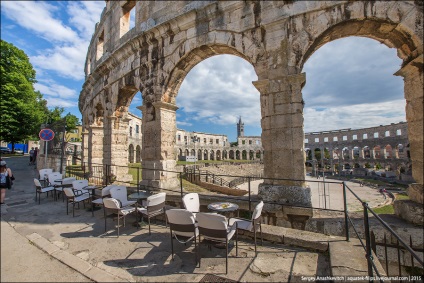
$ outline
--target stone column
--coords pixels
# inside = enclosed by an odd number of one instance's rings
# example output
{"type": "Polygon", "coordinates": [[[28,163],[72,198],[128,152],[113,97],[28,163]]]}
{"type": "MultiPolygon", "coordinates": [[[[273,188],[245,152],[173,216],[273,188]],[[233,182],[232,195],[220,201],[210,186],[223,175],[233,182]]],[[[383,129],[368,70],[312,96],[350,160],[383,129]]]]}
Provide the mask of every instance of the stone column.
{"type": "Polygon", "coordinates": [[[108,146],[107,151],[107,155],[110,159],[106,163],[111,165],[111,173],[115,176],[117,181],[124,182],[128,182],[132,181],[132,176],[128,172],[128,157],[129,153],[128,148],[128,138],[129,132],[128,128],[130,119],[125,117],[107,116],[108,123],[108,127],[110,140],[108,146]]]}
{"type": "Polygon", "coordinates": [[[353,148],[349,150],[349,157],[350,161],[354,161],[355,160],[354,157],[354,149],[353,148]]]}
{"type": "Polygon", "coordinates": [[[364,158],[365,160],[364,150],[362,147],[359,151],[359,158],[363,160],[364,158]]]}
{"type": "Polygon", "coordinates": [[[81,151],[82,156],[81,161],[82,165],[84,165],[84,163],[88,163],[89,149],[89,132],[88,130],[84,128],[81,135],[82,137],[82,153],[81,151]]]}
{"type": "Polygon", "coordinates": [[[408,137],[410,144],[410,153],[412,164],[412,175],[416,183],[409,185],[408,194],[410,201],[395,201],[394,206],[396,214],[401,217],[413,223],[423,225],[424,221],[424,213],[423,209],[424,197],[423,190],[424,174],[423,169],[424,165],[423,161],[424,155],[423,128],[423,107],[424,103],[423,88],[423,56],[422,54],[404,66],[395,75],[404,76],[404,90],[406,102],[406,117],[408,124],[408,137]]]}
{"type": "Polygon", "coordinates": [[[393,147],[392,150],[392,159],[399,159],[398,149],[395,147],[393,147]]]}
{"type": "Polygon", "coordinates": [[[143,169],[142,174],[142,184],[154,189],[170,189],[179,190],[179,182],[177,173],[166,172],[160,170],[172,171],[176,171],[176,163],[174,147],[176,131],[176,111],[178,108],[176,105],[164,102],[155,102],[147,108],[146,106],[142,106],[143,116],[143,140],[142,165],[143,169]]]}
{"type": "Polygon", "coordinates": [[[386,148],[381,149],[383,150],[380,149],[380,158],[381,156],[381,151],[382,153],[383,159],[387,159],[386,150],[386,148]]]}
{"type": "Polygon", "coordinates": [[[272,80],[260,80],[253,83],[260,93],[261,97],[261,110],[262,140],[264,151],[264,183],[259,186],[259,195],[266,201],[276,201],[311,206],[311,199],[310,188],[306,187],[305,178],[304,154],[303,105],[301,90],[305,82],[305,74],[298,74],[286,76],[278,77],[272,80]],[[268,178],[291,179],[285,180],[266,179],[268,178]]]}
{"type": "Polygon", "coordinates": [[[91,169],[94,166],[101,166],[104,162],[104,129],[103,124],[99,125],[98,124],[94,124],[89,126],[88,141],[88,164],[90,173],[95,171],[91,169]]]}

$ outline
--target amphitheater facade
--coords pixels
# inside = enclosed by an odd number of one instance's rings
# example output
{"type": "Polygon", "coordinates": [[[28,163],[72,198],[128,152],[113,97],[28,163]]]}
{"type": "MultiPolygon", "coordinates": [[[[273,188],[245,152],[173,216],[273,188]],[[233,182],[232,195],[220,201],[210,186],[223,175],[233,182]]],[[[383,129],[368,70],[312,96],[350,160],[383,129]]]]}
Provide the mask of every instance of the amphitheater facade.
{"type": "MultiPolygon", "coordinates": [[[[87,162],[127,165],[128,137],[128,107],[136,93],[141,92],[143,102],[141,106],[143,127],[141,159],[143,168],[155,168],[174,171],[176,164],[175,149],[177,97],[179,88],[186,75],[196,64],[214,55],[229,54],[238,56],[251,63],[258,77],[253,83],[260,93],[264,175],[268,181],[260,186],[259,194],[266,200],[283,199],[292,204],[311,205],[310,192],[305,184],[303,109],[302,89],[306,80],[306,74],[302,72],[304,64],[315,51],[328,42],[344,37],[353,36],[370,37],[396,50],[402,62],[400,70],[394,75],[403,76],[412,174],[417,183],[410,186],[408,193],[412,201],[401,206],[400,211],[422,211],[423,197],[423,16],[422,1],[106,1],[106,6],[97,25],[88,49],[85,67],[86,79],[78,101],[83,120],[83,156],[87,162]],[[130,29],[130,13],[135,8],[135,27],[130,29]]],[[[161,188],[178,187],[178,180],[175,174],[164,172],[157,178],[147,170],[143,170],[143,182],[161,188]]],[[[115,174],[127,174],[123,171],[115,174]]]]}

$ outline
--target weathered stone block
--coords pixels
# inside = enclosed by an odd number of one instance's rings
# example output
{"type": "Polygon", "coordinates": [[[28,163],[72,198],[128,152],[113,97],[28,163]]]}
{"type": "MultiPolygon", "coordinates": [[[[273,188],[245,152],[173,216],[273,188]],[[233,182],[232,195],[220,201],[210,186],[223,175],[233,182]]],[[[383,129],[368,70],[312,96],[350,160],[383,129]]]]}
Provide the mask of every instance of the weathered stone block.
{"type": "Polygon", "coordinates": [[[411,223],[420,225],[424,225],[424,209],[422,205],[422,204],[414,202],[410,200],[398,200],[394,202],[394,206],[395,214],[405,220],[411,223]]]}
{"type": "Polygon", "coordinates": [[[410,198],[410,200],[414,201],[421,204],[424,204],[424,199],[423,186],[422,184],[414,183],[415,184],[410,184],[407,190],[408,195],[410,198]]]}

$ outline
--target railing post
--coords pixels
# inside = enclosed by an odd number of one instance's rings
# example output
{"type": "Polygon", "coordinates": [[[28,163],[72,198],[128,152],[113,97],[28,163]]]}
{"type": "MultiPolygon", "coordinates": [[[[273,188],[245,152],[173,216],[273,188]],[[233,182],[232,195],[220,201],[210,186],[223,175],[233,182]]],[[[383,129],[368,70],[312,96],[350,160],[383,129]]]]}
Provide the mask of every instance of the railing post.
{"type": "Polygon", "coordinates": [[[343,184],[343,191],[344,207],[345,225],[346,241],[349,241],[350,239],[349,230],[348,215],[347,200],[346,189],[346,185],[344,181],[343,184]]]}
{"type": "Polygon", "coordinates": [[[183,184],[182,177],[182,173],[180,173],[180,187],[181,201],[183,197],[183,184]]]}
{"type": "Polygon", "coordinates": [[[372,265],[371,261],[373,260],[371,245],[370,232],[369,225],[368,210],[368,206],[366,202],[363,202],[362,205],[363,205],[364,213],[364,227],[366,243],[366,255],[368,270],[368,275],[370,278],[369,282],[372,282],[373,272],[372,265]]]}
{"type": "Polygon", "coordinates": [[[251,181],[250,183],[251,179],[249,175],[248,180],[248,191],[249,207],[249,214],[250,218],[252,216],[251,205],[251,181]]]}

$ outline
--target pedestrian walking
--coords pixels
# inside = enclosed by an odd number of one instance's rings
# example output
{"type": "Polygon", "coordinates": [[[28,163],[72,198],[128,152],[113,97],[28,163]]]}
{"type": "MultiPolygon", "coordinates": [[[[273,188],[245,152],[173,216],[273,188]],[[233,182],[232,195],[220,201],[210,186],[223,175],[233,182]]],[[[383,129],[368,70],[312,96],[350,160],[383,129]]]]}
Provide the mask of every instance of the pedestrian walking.
{"type": "Polygon", "coordinates": [[[38,154],[38,147],[35,147],[33,158],[33,164],[36,165],[36,162],[38,154]]]}
{"type": "Polygon", "coordinates": [[[11,189],[12,185],[12,181],[15,179],[10,168],[7,168],[7,166],[6,162],[2,160],[1,162],[0,160],[0,187],[1,191],[0,198],[1,205],[4,205],[4,202],[6,193],[6,189],[11,189]]]}
{"type": "Polygon", "coordinates": [[[33,165],[34,163],[34,153],[35,151],[33,146],[29,152],[29,154],[30,160],[29,165],[33,165]]]}

